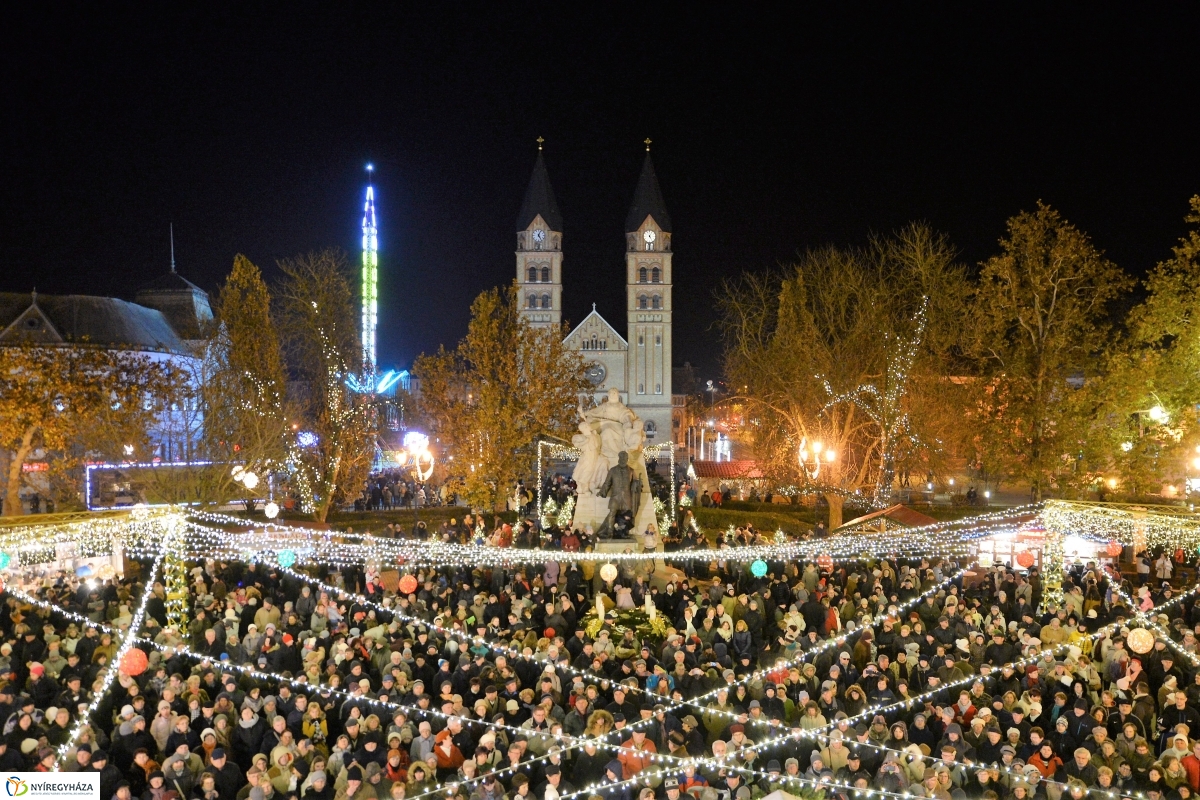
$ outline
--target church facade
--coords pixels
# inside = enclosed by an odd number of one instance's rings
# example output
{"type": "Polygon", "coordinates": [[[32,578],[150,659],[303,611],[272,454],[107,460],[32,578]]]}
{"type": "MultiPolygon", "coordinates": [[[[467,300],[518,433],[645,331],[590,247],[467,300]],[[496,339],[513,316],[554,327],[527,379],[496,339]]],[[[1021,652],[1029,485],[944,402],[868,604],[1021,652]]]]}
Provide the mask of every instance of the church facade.
{"type": "MultiPolygon", "coordinates": [[[[600,403],[611,388],[619,390],[622,401],[642,419],[649,443],[667,442],[672,438],[672,269],[671,226],[648,149],[625,225],[626,334],[622,334],[594,308],[566,337],[565,342],[570,349],[580,352],[588,366],[587,376],[593,387],[593,402],[600,403]]],[[[540,149],[517,223],[516,277],[521,290],[523,316],[534,326],[558,327],[562,322],[563,256],[563,223],[540,149]]]]}

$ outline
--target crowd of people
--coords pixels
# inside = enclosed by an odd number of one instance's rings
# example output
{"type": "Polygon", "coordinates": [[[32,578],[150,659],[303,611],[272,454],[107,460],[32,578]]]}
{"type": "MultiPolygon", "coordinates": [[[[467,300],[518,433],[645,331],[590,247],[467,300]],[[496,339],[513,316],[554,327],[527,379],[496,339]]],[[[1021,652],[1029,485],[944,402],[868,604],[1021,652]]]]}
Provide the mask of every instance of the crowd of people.
{"type": "Polygon", "coordinates": [[[201,560],[191,563],[187,626],[172,627],[167,590],[146,562],[123,578],[83,580],[65,572],[9,584],[0,621],[0,770],[98,771],[103,800],[231,800],[436,797],[457,800],[681,800],[753,800],[777,790],[852,798],[908,796],[956,800],[1057,800],[1104,792],[1148,800],[1186,800],[1200,789],[1200,684],[1196,638],[1200,617],[1196,595],[1156,580],[1139,589],[1098,565],[1077,566],[1066,577],[1063,602],[1054,608],[1038,574],[1003,565],[966,572],[948,559],[888,557],[836,563],[772,562],[763,576],[729,547],[648,574],[653,561],[621,560],[614,580],[605,582],[595,561],[573,561],[567,548],[499,567],[464,561],[419,569],[407,595],[362,566],[310,566],[308,575],[269,564],[201,560]],[[145,671],[119,671],[104,693],[146,595],[136,646],[147,655],[145,671]],[[1160,607],[1152,648],[1134,650],[1139,613],[1160,607]]]}

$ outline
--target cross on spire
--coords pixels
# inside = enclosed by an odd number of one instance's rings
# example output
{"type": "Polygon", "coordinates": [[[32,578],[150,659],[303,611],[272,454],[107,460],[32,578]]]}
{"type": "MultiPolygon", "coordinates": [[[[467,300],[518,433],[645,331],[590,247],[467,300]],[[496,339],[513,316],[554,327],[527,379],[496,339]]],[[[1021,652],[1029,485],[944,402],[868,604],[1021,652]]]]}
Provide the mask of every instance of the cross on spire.
{"type": "Polygon", "coordinates": [[[649,152],[652,141],[648,136],[644,141],[644,143],[646,147],[646,152],[649,152]]]}
{"type": "Polygon", "coordinates": [[[536,139],[538,145],[538,149],[540,152],[543,148],[544,138],[540,136],[536,139]]]}

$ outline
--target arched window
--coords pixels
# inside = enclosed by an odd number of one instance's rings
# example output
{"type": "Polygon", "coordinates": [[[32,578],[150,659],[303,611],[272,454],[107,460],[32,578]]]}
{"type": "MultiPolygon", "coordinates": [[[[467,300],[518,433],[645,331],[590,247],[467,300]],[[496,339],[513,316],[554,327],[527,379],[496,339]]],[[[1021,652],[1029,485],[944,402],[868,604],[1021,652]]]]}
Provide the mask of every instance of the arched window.
{"type": "Polygon", "coordinates": [[[593,334],[591,338],[590,347],[589,349],[594,350],[599,349],[599,342],[597,334],[593,334]]]}
{"type": "Polygon", "coordinates": [[[652,295],[651,304],[652,309],[661,309],[661,299],[660,295],[652,295]]]}
{"type": "Polygon", "coordinates": [[[640,267],[638,273],[638,283],[647,283],[647,269],[644,267],[640,267]]]}
{"type": "Polygon", "coordinates": [[[536,295],[530,294],[527,299],[527,304],[529,309],[536,309],[538,306],[538,300],[536,295]]]}
{"type": "Polygon", "coordinates": [[[543,309],[551,309],[551,298],[549,294],[543,294],[541,298],[541,305],[543,309]]]}
{"type": "Polygon", "coordinates": [[[660,268],[656,266],[651,271],[651,282],[656,284],[661,282],[661,272],[660,268]]]}
{"type": "Polygon", "coordinates": [[[639,295],[637,299],[637,305],[638,309],[646,309],[648,306],[647,296],[643,295],[639,295]]]}
{"type": "Polygon", "coordinates": [[[538,272],[536,267],[530,266],[528,271],[528,282],[538,282],[538,272]]]}
{"type": "Polygon", "coordinates": [[[541,282],[550,282],[550,270],[548,266],[543,266],[541,269],[541,282]]]}

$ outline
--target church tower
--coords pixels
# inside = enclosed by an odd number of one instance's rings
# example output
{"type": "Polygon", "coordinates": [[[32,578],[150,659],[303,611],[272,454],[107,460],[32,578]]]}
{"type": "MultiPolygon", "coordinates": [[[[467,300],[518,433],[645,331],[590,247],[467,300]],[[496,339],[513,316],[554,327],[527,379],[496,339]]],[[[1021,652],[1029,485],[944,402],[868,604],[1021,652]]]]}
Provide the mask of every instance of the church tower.
{"type": "Polygon", "coordinates": [[[517,239],[516,264],[523,316],[533,325],[539,327],[559,326],[562,319],[562,220],[544,162],[542,147],[543,138],[539,137],[537,157],[517,222],[517,239]]]}
{"type": "Polygon", "coordinates": [[[654,443],[669,440],[671,429],[672,394],[671,379],[672,349],[672,277],[671,222],[665,206],[649,152],[650,139],[646,139],[645,159],[626,223],[627,320],[629,353],[626,386],[630,405],[645,421],[647,439],[654,443]]]}

